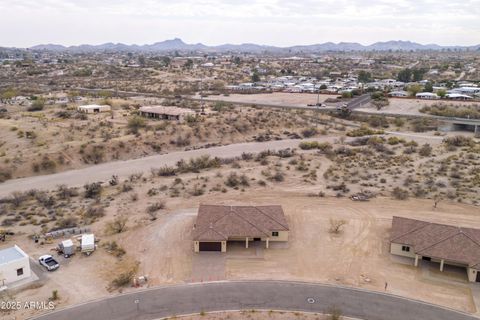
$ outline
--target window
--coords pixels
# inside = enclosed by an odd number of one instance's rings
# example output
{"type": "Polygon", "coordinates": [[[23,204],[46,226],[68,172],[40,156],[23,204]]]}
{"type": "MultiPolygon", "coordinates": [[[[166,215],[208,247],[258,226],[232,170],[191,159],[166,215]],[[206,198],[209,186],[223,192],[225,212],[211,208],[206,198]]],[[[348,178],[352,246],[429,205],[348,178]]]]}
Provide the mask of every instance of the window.
{"type": "Polygon", "coordinates": [[[402,251],[409,252],[410,252],[410,247],[408,246],[402,246],[402,251]]]}
{"type": "Polygon", "coordinates": [[[272,232],[272,236],[277,237],[279,236],[279,232],[272,232]]]}
{"type": "Polygon", "coordinates": [[[23,268],[19,268],[18,270],[17,268],[17,276],[19,276],[23,275],[23,268]]]}

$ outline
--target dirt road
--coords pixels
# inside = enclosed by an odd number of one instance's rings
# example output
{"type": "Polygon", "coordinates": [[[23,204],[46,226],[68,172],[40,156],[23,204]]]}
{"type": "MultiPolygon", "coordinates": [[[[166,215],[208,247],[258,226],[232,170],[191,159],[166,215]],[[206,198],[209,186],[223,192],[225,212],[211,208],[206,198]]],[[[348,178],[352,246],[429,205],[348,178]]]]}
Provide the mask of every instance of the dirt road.
{"type": "MultiPolygon", "coordinates": [[[[152,168],[159,168],[166,165],[170,166],[175,165],[178,161],[182,159],[186,160],[204,155],[208,155],[212,157],[226,158],[239,156],[243,153],[258,153],[267,150],[277,150],[289,148],[297,148],[301,141],[317,141],[334,143],[339,137],[337,136],[325,136],[316,138],[299,140],[300,139],[289,139],[276,141],[260,142],[252,142],[233,144],[217,147],[208,148],[186,151],[181,151],[145,157],[123,161],[117,161],[109,162],[89,167],[46,175],[28,177],[10,180],[0,184],[0,197],[6,196],[15,191],[25,191],[33,189],[45,190],[52,189],[62,184],[70,186],[80,186],[84,184],[99,181],[105,181],[116,175],[120,178],[128,177],[130,174],[142,172],[147,173],[152,168]]],[[[388,135],[394,135],[414,140],[420,143],[440,144],[443,138],[426,134],[414,134],[388,131],[388,135]]],[[[346,139],[347,143],[351,138],[346,139]]]]}
{"type": "MultiPolygon", "coordinates": [[[[182,159],[186,160],[204,155],[208,155],[212,157],[226,158],[239,156],[243,153],[256,153],[267,150],[278,150],[288,148],[296,148],[301,140],[292,139],[277,141],[242,143],[204,149],[174,152],[166,154],[162,154],[124,161],[117,161],[105,163],[89,167],[46,175],[22,178],[6,181],[0,185],[0,196],[5,196],[14,191],[24,191],[32,189],[51,189],[61,184],[66,184],[70,186],[80,186],[84,184],[99,181],[105,181],[116,175],[120,178],[124,178],[131,174],[141,172],[148,172],[152,168],[159,168],[166,165],[172,166],[182,159]]],[[[332,142],[338,137],[327,136],[316,139],[310,139],[332,142]]]]}

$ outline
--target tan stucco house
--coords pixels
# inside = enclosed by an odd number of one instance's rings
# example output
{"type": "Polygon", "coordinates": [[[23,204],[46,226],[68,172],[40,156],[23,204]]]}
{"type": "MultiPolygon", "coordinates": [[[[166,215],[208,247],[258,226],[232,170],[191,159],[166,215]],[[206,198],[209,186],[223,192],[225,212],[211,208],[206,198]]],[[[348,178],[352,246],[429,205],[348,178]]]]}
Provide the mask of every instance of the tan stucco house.
{"type": "Polygon", "coordinates": [[[200,205],[197,218],[193,232],[194,252],[207,251],[214,251],[227,252],[227,241],[244,241],[246,249],[251,241],[264,241],[267,249],[270,241],[288,241],[288,236],[289,228],[281,205],[259,206],[235,206],[213,205],[200,205]]]}
{"type": "Polygon", "coordinates": [[[408,257],[414,259],[414,265],[418,266],[420,260],[424,260],[438,262],[440,271],[443,271],[445,264],[463,267],[467,269],[468,280],[472,282],[480,282],[480,229],[466,228],[428,222],[395,216],[393,217],[390,244],[390,250],[391,254],[408,257]]]}

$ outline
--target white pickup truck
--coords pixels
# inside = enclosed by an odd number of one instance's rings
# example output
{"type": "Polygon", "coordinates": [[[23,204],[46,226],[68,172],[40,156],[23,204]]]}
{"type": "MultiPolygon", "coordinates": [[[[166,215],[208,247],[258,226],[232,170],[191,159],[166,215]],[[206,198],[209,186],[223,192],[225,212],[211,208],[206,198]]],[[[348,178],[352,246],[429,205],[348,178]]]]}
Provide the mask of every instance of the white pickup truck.
{"type": "Polygon", "coordinates": [[[48,271],[53,271],[59,268],[60,265],[59,264],[51,255],[44,255],[40,257],[39,260],[40,265],[44,266],[48,271]]]}

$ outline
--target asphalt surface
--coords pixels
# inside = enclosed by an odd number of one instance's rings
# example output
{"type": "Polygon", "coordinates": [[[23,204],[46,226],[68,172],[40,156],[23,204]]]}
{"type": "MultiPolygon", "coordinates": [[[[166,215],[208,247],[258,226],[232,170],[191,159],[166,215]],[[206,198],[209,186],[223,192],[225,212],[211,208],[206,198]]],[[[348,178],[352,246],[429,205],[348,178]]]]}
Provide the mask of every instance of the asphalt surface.
{"type": "Polygon", "coordinates": [[[87,303],[60,310],[35,318],[39,320],[122,320],[139,319],[143,320],[156,319],[163,317],[213,311],[230,310],[284,310],[326,313],[333,308],[339,309],[343,315],[360,319],[377,320],[411,320],[415,319],[430,320],[467,320],[478,319],[471,315],[458,312],[438,306],[404,298],[387,294],[351,288],[326,285],[295,282],[269,281],[228,281],[220,282],[182,285],[162,287],[117,296],[87,303]]]}
{"type": "Polygon", "coordinates": [[[358,108],[363,106],[371,101],[371,97],[370,93],[368,93],[354,98],[348,102],[347,107],[351,110],[358,108]]]}

